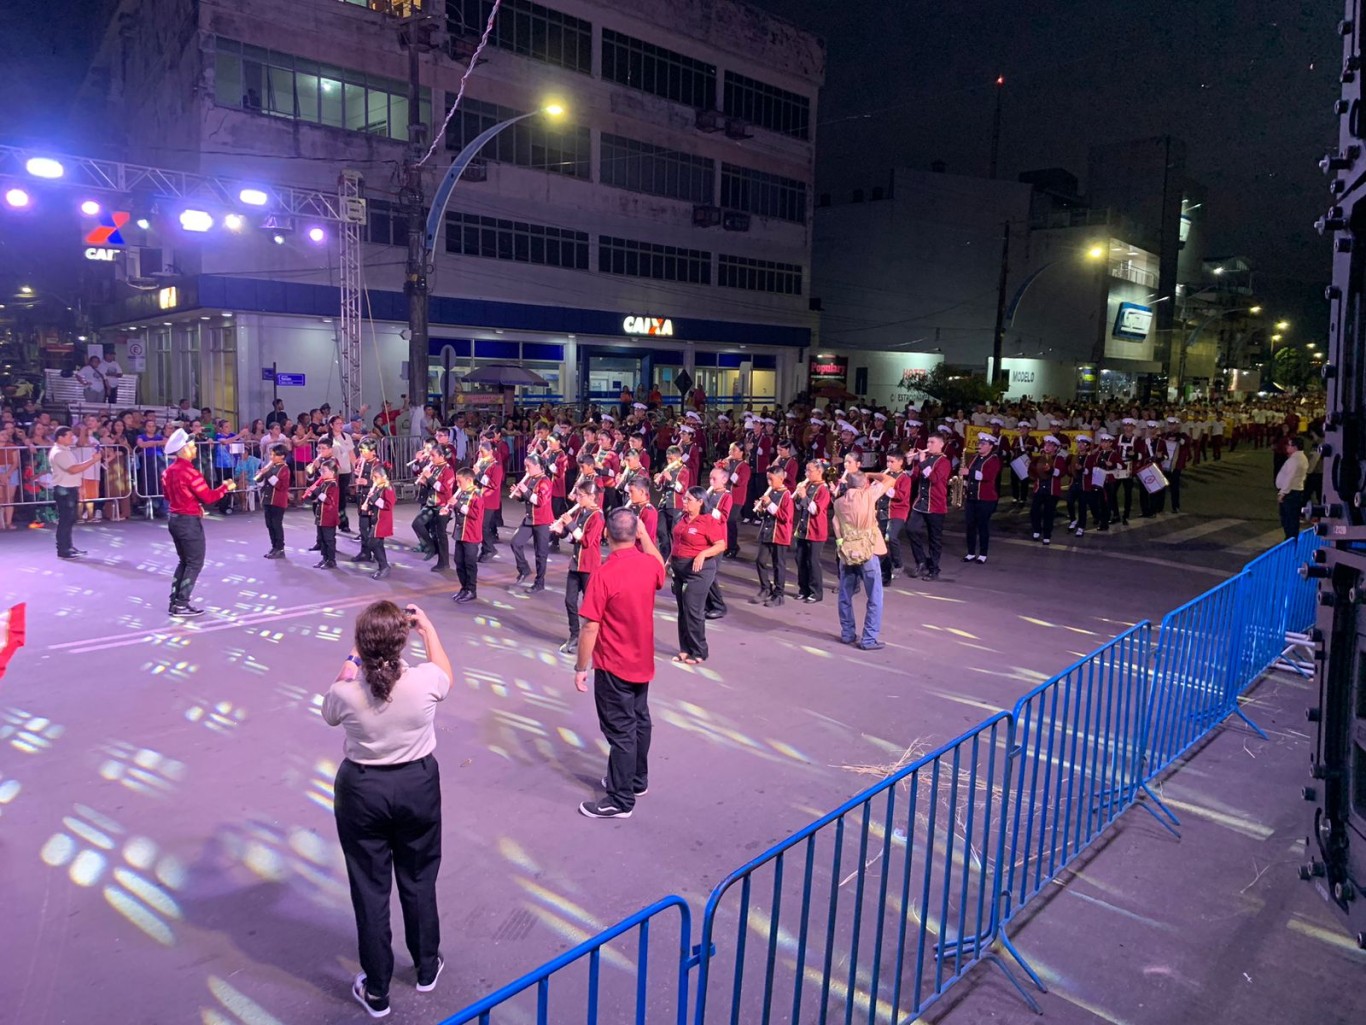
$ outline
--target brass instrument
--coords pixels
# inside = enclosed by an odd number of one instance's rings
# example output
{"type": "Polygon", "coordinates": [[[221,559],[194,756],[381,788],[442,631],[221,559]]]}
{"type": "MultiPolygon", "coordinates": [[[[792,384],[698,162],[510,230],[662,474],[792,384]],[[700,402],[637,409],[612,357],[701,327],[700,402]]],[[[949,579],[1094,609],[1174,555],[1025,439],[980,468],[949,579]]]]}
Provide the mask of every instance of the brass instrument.
{"type": "Polygon", "coordinates": [[[960,508],[964,505],[966,490],[966,478],[962,475],[956,474],[950,477],[948,488],[948,505],[953,508],[960,508]]]}
{"type": "Polygon", "coordinates": [[[685,460],[670,461],[663,470],[654,476],[654,481],[657,486],[664,487],[666,475],[672,474],[676,475],[670,483],[676,483],[677,479],[677,472],[683,468],[685,464],[685,460]]]}

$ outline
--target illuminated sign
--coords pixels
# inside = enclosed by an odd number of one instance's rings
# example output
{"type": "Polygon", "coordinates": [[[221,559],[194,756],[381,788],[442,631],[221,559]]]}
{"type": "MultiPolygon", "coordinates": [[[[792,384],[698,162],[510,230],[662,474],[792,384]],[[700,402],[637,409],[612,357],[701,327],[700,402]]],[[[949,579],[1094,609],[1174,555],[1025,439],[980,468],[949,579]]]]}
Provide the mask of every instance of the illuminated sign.
{"type": "Polygon", "coordinates": [[[1011,370],[1011,382],[1017,384],[1024,383],[1035,384],[1036,375],[1036,371],[1029,371],[1011,370]]]}
{"type": "Polygon", "coordinates": [[[130,220],[130,213],[122,211],[103,211],[99,217],[99,224],[86,235],[84,240],[88,246],[99,247],[122,246],[125,242],[119,230],[130,220]]]}
{"type": "Polygon", "coordinates": [[[1144,341],[1148,336],[1153,316],[1151,307],[1129,302],[1120,302],[1112,333],[1113,337],[1130,340],[1144,341]]]}
{"type": "Polygon", "coordinates": [[[902,390],[910,390],[914,388],[917,383],[923,381],[928,375],[927,369],[908,368],[903,370],[899,387],[902,390]]]}
{"type": "Polygon", "coordinates": [[[112,262],[117,258],[119,251],[115,249],[105,248],[92,246],[84,249],[84,255],[87,260],[105,262],[112,262]]]}
{"type": "Polygon", "coordinates": [[[173,309],[178,305],[178,295],[177,288],[173,287],[167,287],[159,290],[157,294],[159,308],[164,310],[173,309]]]}
{"type": "Polygon", "coordinates": [[[628,316],[623,320],[623,331],[628,334],[670,337],[674,336],[674,329],[671,319],[628,316]]]}

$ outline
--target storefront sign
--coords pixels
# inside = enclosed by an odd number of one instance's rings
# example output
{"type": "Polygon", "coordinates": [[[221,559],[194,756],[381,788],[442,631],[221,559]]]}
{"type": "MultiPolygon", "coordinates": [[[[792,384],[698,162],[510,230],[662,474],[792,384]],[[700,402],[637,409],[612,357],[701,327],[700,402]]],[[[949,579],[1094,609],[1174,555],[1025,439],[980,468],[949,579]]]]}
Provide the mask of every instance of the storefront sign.
{"type": "Polygon", "coordinates": [[[130,213],[123,211],[102,211],[99,216],[99,224],[84,236],[86,244],[93,247],[117,247],[125,244],[120,230],[130,219],[130,213]]]}
{"type": "Polygon", "coordinates": [[[903,391],[908,391],[913,389],[928,376],[929,371],[924,368],[907,368],[902,371],[899,388],[903,391]]]}
{"type": "Polygon", "coordinates": [[[84,255],[87,260],[101,262],[113,262],[118,255],[119,251],[115,249],[96,247],[91,246],[84,250],[84,255]]]}
{"type": "Polygon", "coordinates": [[[1112,333],[1113,337],[1135,341],[1147,340],[1153,317],[1152,307],[1130,302],[1120,302],[1112,333]]]}
{"type": "Polygon", "coordinates": [[[675,334],[672,320],[663,318],[652,318],[636,316],[626,316],[623,322],[623,330],[625,334],[671,337],[675,334]]]}

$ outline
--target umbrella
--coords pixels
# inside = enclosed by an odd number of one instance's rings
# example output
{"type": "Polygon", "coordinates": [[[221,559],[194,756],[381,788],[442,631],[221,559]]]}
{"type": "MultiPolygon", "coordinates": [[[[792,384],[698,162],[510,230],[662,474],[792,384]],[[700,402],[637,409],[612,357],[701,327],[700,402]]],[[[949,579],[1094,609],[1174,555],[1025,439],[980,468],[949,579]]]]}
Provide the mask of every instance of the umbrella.
{"type": "Polygon", "coordinates": [[[523,367],[511,364],[489,364],[463,375],[462,384],[485,384],[508,387],[517,386],[548,386],[549,382],[538,374],[523,367]]]}

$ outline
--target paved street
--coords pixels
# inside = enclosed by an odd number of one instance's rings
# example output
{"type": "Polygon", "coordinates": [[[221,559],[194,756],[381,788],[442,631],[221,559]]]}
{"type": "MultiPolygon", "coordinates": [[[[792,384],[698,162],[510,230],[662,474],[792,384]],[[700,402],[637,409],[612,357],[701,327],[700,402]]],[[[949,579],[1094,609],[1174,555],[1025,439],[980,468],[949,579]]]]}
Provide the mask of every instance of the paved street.
{"type": "MultiPolygon", "coordinates": [[[[946,538],[944,577],[934,585],[898,579],[885,613],[886,650],[869,655],[838,646],[834,601],[769,610],[745,604],[756,578],[749,562],[724,564],[730,616],[709,626],[712,659],[697,669],[674,666],[672,599],[658,601],[651,789],[629,822],[592,822],[575,813],[604,770],[604,754],[590,697],[574,692],[570,661],[555,650],[564,636],[563,557],[552,557],[549,589],[538,597],[511,594],[511,556],[481,567],[480,603],[458,608],[448,600],[456,586],[405,552],[382,584],[353,567],[313,570],[311,516],[293,511],[285,522],[291,558],[271,563],[260,514],[215,518],[206,525],[210,557],[197,591],[211,613],[181,626],[164,617],[173,553],[162,522],[83,527],[76,536],[88,559],[59,563],[47,531],[0,537],[0,598],[29,603],[29,639],[0,685],[0,896],[8,925],[0,939],[0,992],[13,1020],[39,1025],[78,1020],[313,1025],[362,1017],[346,991],[356,967],[354,927],[330,809],[340,738],[318,715],[321,698],[348,648],[355,611],[378,597],[423,603],[442,632],[458,677],[438,720],[445,809],[445,856],[440,892],[446,972],[435,994],[414,994],[406,954],[399,952],[392,1022],[432,1022],[663,894],[676,892],[698,905],[724,873],[871,782],[880,768],[951,738],[1140,619],[1159,615],[1212,586],[1278,538],[1268,452],[1243,452],[1187,472],[1184,511],[1078,539],[1057,534],[1052,551],[1031,543],[1022,512],[1004,511],[988,565],[961,565],[962,535],[956,523],[946,538]]],[[[1168,879],[1193,887],[1210,865],[1184,843],[1167,854],[1168,879]]],[[[1277,835],[1307,821],[1292,789],[1278,788],[1277,835]]],[[[1281,897],[1315,904],[1311,891],[1277,868],[1281,897]]],[[[1104,1021],[1178,1021],[1132,1005],[1104,1021]]],[[[1115,964],[1095,958],[1086,985],[1102,991],[1115,964]]],[[[1175,916],[1154,884],[1149,918],[1175,916]]],[[[1308,747],[1298,736],[1279,739],[1302,766],[1308,747]]],[[[971,981],[958,1016],[975,1021],[971,981]]],[[[1201,803],[1202,790],[1181,776],[1187,802],[1201,803]]],[[[1233,1022],[1231,1011],[1208,1007],[1201,1018],[1233,1022]]],[[[1255,779],[1263,763],[1249,758],[1241,772],[1255,779]]],[[[1200,980],[1198,957],[1183,970],[1200,980]]]]}

